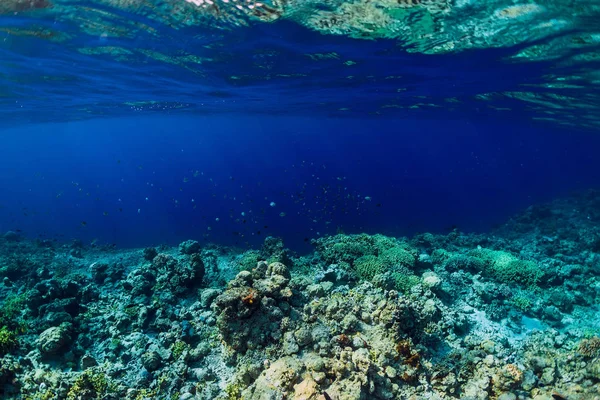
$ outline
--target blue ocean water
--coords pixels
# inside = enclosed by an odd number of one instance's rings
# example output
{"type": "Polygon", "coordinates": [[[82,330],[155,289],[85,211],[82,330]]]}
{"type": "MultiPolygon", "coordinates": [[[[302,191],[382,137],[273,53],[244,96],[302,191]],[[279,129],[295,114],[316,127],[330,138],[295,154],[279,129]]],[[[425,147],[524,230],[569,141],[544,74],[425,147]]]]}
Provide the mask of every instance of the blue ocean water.
{"type": "MultiPolygon", "coordinates": [[[[124,247],[177,242],[191,237],[225,245],[256,246],[268,235],[281,236],[290,248],[308,248],[310,239],[326,234],[367,232],[400,235],[451,230],[486,231],[527,206],[600,184],[598,120],[599,107],[594,19],[584,19],[520,41],[435,53],[441,39],[355,38],[359,34],[328,35],[290,19],[266,23],[257,21],[225,28],[179,20],[168,2],[133,9],[122,2],[9,2],[4,4],[0,18],[0,107],[2,138],[0,165],[0,231],[19,230],[26,236],[48,240],[111,243],[124,247]]],[[[532,22],[508,7],[517,30],[532,22]]]]}
{"type": "Polygon", "coordinates": [[[317,119],[306,117],[221,116],[206,117],[157,115],[144,118],[125,118],[41,125],[9,129],[4,132],[1,182],[3,190],[0,212],[0,230],[21,230],[29,236],[66,241],[74,239],[127,246],[140,246],[158,243],[175,243],[191,237],[222,244],[259,245],[267,235],[280,236],[293,248],[302,248],[306,239],[342,231],[348,233],[366,232],[404,235],[427,231],[443,233],[456,227],[465,231],[486,231],[527,206],[595,186],[600,182],[600,160],[597,156],[600,138],[595,134],[560,131],[508,122],[474,122],[466,120],[411,120],[317,119]]]}

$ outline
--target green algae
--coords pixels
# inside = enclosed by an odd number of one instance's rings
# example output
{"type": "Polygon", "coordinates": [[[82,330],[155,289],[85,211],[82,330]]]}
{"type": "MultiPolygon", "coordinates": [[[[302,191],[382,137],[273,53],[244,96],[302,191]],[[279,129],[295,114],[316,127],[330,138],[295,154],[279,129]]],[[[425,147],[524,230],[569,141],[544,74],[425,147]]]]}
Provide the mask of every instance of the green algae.
{"type": "Polygon", "coordinates": [[[10,330],[5,326],[0,329],[0,356],[2,356],[13,351],[18,345],[17,336],[16,332],[10,330]]]}
{"type": "Polygon", "coordinates": [[[109,393],[114,392],[115,389],[114,384],[109,381],[106,375],[100,371],[96,371],[92,369],[87,369],[76,378],[67,395],[67,400],[74,400],[82,398],[91,399],[102,399],[109,393]]]}
{"type": "Polygon", "coordinates": [[[172,349],[172,355],[174,360],[178,360],[184,353],[187,350],[189,350],[190,346],[182,340],[178,340],[173,344],[172,349]]]}
{"type": "Polygon", "coordinates": [[[26,303],[26,294],[16,295],[18,294],[11,294],[4,299],[0,311],[0,326],[8,326],[14,328],[23,323],[20,317],[23,309],[26,303]]]}
{"type": "Polygon", "coordinates": [[[527,312],[528,311],[532,308],[533,304],[532,299],[523,295],[519,295],[512,298],[511,298],[510,302],[514,307],[523,312],[527,312]]]}

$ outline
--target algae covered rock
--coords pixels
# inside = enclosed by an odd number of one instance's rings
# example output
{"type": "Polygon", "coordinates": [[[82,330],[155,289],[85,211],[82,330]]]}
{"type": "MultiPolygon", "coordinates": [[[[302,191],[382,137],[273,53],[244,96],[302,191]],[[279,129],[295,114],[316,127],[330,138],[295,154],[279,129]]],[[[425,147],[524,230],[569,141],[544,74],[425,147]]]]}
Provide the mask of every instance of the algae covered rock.
{"type": "Polygon", "coordinates": [[[156,274],[147,268],[132,271],[128,276],[122,283],[124,289],[129,291],[132,296],[147,296],[151,294],[152,290],[156,281],[156,274]]]}
{"type": "Polygon", "coordinates": [[[183,242],[179,245],[179,249],[180,253],[187,255],[189,255],[200,252],[201,248],[201,247],[200,243],[194,240],[188,240],[183,242]]]}
{"type": "Polygon", "coordinates": [[[247,349],[268,344],[278,340],[282,335],[280,324],[281,320],[289,313],[290,308],[288,301],[293,294],[289,286],[289,272],[283,264],[278,262],[269,265],[265,262],[259,262],[257,266],[252,273],[245,271],[240,272],[234,280],[229,283],[229,287],[214,300],[214,308],[217,315],[217,326],[225,342],[235,350],[243,352],[247,349]]]}
{"type": "Polygon", "coordinates": [[[18,343],[16,332],[9,330],[6,326],[0,327],[0,357],[10,352],[16,348],[18,345],[18,343]]]}
{"type": "Polygon", "coordinates": [[[220,290],[216,289],[209,288],[201,291],[200,296],[200,303],[202,307],[206,308],[210,307],[215,299],[221,292],[220,290]]]}
{"type": "MultiPolygon", "coordinates": [[[[290,392],[294,387],[302,368],[302,364],[295,358],[291,357],[283,357],[273,363],[264,371],[260,375],[253,386],[253,390],[249,390],[243,393],[242,398],[250,400],[256,400],[284,398],[286,393],[290,392]]],[[[299,390],[305,391],[309,389],[300,387],[299,390]]]]}
{"type": "Polygon", "coordinates": [[[8,242],[18,242],[20,239],[21,238],[19,234],[13,231],[6,231],[2,236],[3,239],[8,242]]]}
{"type": "Polygon", "coordinates": [[[289,250],[285,248],[283,241],[279,238],[268,236],[264,241],[260,253],[262,258],[269,263],[279,262],[287,265],[291,265],[291,259],[289,250]]]}
{"type": "Polygon", "coordinates": [[[115,282],[119,281],[122,277],[124,273],[125,269],[120,263],[116,263],[110,264],[99,262],[95,262],[90,265],[89,269],[92,277],[96,283],[115,282]]]}
{"type": "Polygon", "coordinates": [[[158,251],[153,247],[148,247],[143,250],[143,258],[148,261],[151,261],[158,255],[158,251]]]}
{"type": "Polygon", "coordinates": [[[157,351],[151,351],[146,352],[142,355],[141,360],[143,366],[147,371],[151,372],[155,371],[161,367],[162,363],[162,359],[160,355],[157,351]]]}
{"type": "Polygon", "coordinates": [[[71,324],[63,324],[57,327],[52,327],[47,329],[40,334],[37,341],[38,347],[43,354],[48,355],[54,355],[68,346],[71,342],[71,324]]]}
{"type": "Polygon", "coordinates": [[[177,258],[167,254],[159,254],[154,258],[149,272],[156,276],[156,289],[167,289],[174,294],[181,294],[192,288],[200,286],[205,274],[205,266],[200,254],[194,252],[187,256],[183,256],[177,258]]]}

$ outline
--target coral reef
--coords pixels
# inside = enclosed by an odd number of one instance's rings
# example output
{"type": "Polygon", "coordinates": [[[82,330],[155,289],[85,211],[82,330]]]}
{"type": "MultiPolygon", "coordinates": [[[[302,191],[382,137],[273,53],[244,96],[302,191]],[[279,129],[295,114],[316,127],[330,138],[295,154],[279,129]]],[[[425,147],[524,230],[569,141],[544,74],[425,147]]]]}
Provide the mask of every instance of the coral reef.
{"type": "Polygon", "coordinates": [[[119,250],[79,244],[51,245],[32,242],[10,232],[0,238],[0,267],[3,283],[0,287],[0,397],[10,399],[188,399],[249,400],[276,399],[317,400],[432,398],[459,399],[589,399],[600,397],[600,259],[599,246],[600,195],[594,192],[529,209],[490,234],[465,234],[455,230],[445,235],[422,234],[411,238],[392,238],[379,235],[339,235],[314,239],[315,253],[299,257],[286,249],[281,239],[267,238],[261,249],[244,251],[189,241],[173,248],[119,250]]]}
{"type": "Polygon", "coordinates": [[[276,342],[281,339],[282,333],[280,325],[285,317],[289,319],[290,306],[288,301],[292,295],[292,290],[288,285],[290,278],[289,272],[283,264],[276,262],[271,264],[261,261],[252,272],[243,271],[238,274],[235,279],[229,282],[228,287],[224,292],[215,298],[214,303],[217,319],[217,326],[225,343],[236,353],[244,354],[247,349],[259,346],[264,347],[271,342],[276,342]]]}

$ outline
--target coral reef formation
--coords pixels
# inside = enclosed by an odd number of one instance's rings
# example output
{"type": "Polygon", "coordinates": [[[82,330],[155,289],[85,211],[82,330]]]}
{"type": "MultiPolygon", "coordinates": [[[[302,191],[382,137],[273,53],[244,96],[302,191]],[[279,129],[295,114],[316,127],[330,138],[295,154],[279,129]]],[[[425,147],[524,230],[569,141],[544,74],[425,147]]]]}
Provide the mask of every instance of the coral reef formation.
{"type": "Polygon", "coordinates": [[[466,234],[455,230],[446,235],[421,234],[411,238],[393,238],[380,235],[337,235],[313,239],[315,253],[299,257],[287,250],[280,239],[267,238],[261,250],[243,251],[188,241],[175,248],[166,247],[129,250],[25,240],[12,231],[0,238],[0,395],[4,398],[37,399],[247,399],[343,400],[424,398],[471,399],[591,399],[600,397],[600,192],[594,192],[530,208],[490,234],[466,234]]]}

